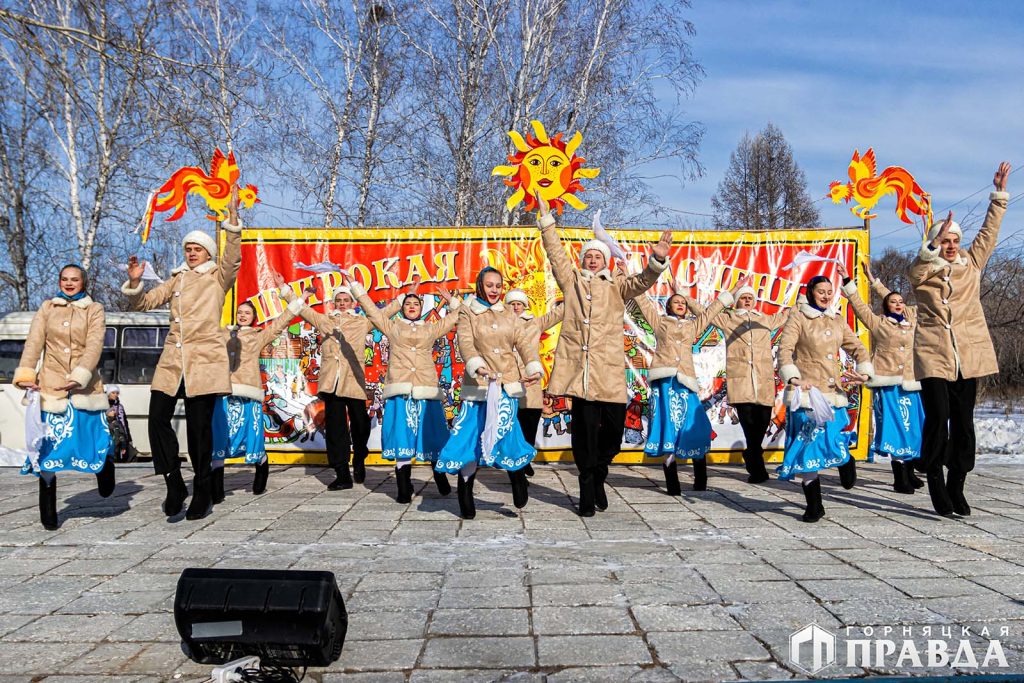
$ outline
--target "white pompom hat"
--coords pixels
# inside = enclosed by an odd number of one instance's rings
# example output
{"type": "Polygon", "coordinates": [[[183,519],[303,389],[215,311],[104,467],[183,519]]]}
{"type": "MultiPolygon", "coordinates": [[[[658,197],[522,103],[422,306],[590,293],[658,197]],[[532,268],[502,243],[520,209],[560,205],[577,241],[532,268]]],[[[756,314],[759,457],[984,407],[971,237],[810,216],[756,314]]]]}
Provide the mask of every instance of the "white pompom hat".
{"type": "Polygon", "coordinates": [[[509,304],[517,301],[528,306],[529,302],[527,294],[522,289],[512,289],[504,296],[504,303],[509,304]]]}
{"type": "MultiPolygon", "coordinates": [[[[929,230],[927,236],[927,241],[930,242],[934,240],[938,235],[944,221],[941,220],[934,223],[929,230]]],[[[962,227],[955,221],[951,222],[950,232],[958,235],[962,241],[963,237],[962,227]]]]}
{"type": "Polygon", "coordinates": [[[183,239],[182,242],[183,249],[186,244],[196,244],[203,247],[210,254],[211,258],[216,258],[218,252],[217,245],[213,237],[202,231],[197,230],[189,232],[183,239]]]}
{"type": "Polygon", "coordinates": [[[745,294],[749,294],[756,299],[756,293],[753,287],[746,285],[737,290],[735,298],[738,299],[745,294]]]}

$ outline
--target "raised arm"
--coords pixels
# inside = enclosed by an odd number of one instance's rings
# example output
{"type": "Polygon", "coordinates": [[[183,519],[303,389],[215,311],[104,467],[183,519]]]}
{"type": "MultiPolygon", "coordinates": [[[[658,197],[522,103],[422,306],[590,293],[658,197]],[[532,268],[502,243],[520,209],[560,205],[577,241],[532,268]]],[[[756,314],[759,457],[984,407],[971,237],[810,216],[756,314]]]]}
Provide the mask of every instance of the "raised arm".
{"type": "Polygon", "coordinates": [[[993,182],[995,189],[990,195],[990,201],[985,219],[979,232],[968,250],[968,254],[978,269],[983,269],[991,256],[997,243],[1000,227],[1007,208],[1009,194],[1006,190],[1006,183],[1011,170],[1010,164],[1002,161],[994,176],[993,182]]]}
{"type": "Polygon", "coordinates": [[[144,292],[144,286],[141,278],[144,271],[145,262],[139,262],[136,256],[130,256],[128,266],[128,272],[129,280],[122,284],[121,290],[128,298],[129,307],[133,310],[140,311],[147,311],[161,307],[169,302],[173,293],[175,276],[161,283],[147,292],[144,292]]]}
{"type": "Polygon", "coordinates": [[[439,286],[439,292],[441,296],[446,302],[448,306],[448,314],[443,318],[434,322],[430,329],[430,335],[435,340],[446,335],[458,325],[461,316],[457,314],[461,306],[461,300],[452,296],[445,288],[439,286]]]}
{"type": "Polygon", "coordinates": [[[716,322],[719,316],[727,306],[733,303],[734,299],[731,293],[726,291],[721,293],[717,299],[696,316],[695,324],[698,336],[703,333],[706,328],[716,322]]]}
{"type": "Polygon", "coordinates": [[[383,334],[390,336],[393,329],[393,323],[390,319],[390,317],[385,315],[368,296],[364,287],[359,283],[355,281],[350,281],[348,285],[353,295],[362,308],[367,318],[373,326],[380,330],[383,334]]]}
{"type": "Polygon", "coordinates": [[[261,349],[268,345],[283,332],[300,312],[306,309],[306,298],[309,294],[305,292],[303,297],[296,297],[290,288],[281,288],[282,295],[288,303],[284,311],[275,319],[258,333],[257,346],[261,349]]]}
{"type": "Polygon", "coordinates": [[[541,333],[561,322],[564,316],[564,303],[558,302],[550,311],[537,319],[538,329],[541,333]]]}
{"type": "Polygon", "coordinates": [[[50,304],[45,301],[33,317],[29,332],[26,338],[19,364],[14,373],[12,384],[21,388],[31,388],[38,389],[37,380],[37,368],[45,343],[45,337],[46,321],[50,304]]]}
{"type": "Polygon", "coordinates": [[[218,281],[225,292],[229,291],[234,285],[241,262],[241,253],[240,248],[242,225],[238,215],[238,208],[239,204],[237,184],[232,184],[228,210],[228,220],[221,223],[221,227],[225,230],[226,234],[225,246],[220,256],[218,267],[218,281]]]}
{"type": "Polygon", "coordinates": [[[639,307],[643,316],[652,328],[657,329],[661,314],[657,306],[646,293],[642,293],[632,298],[639,307]]]}
{"type": "Polygon", "coordinates": [[[668,256],[672,242],[672,231],[664,231],[658,242],[654,244],[645,267],[641,273],[623,278],[617,278],[620,293],[624,300],[636,297],[645,292],[653,286],[660,276],[668,267],[669,263],[668,256]]]}
{"type": "Polygon", "coordinates": [[[551,266],[553,274],[557,283],[563,292],[568,291],[571,285],[575,269],[570,260],[560,237],[557,232],[555,217],[549,212],[542,212],[537,219],[541,232],[541,242],[551,266]]]}

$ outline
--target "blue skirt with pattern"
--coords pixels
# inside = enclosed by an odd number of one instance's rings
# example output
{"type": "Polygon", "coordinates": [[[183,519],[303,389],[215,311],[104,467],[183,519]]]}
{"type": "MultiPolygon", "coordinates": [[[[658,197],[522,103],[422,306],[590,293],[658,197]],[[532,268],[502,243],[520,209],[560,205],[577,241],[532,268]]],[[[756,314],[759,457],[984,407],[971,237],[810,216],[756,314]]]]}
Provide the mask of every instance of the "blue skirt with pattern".
{"type": "Polygon", "coordinates": [[[223,396],[215,404],[212,423],[213,441],[212,459],[217,460],[244,457],[246,464],[260,464],[266,460],[265,437],[263,422],[262,402],[248,398],[233,396],[223,396]]]}
{"type": "Polygon", "coordinates": [[[38,476],[40,472],[76,471],[96,474],[102,470],[111,451],[112,441],[104,410],[94,411],[78,409],[69,402],[64,413],[41,412],[47,433],[41,444],[37,469],[33,467],[31,458],[27,458],[21,470],[21,474],[34,474],[38,476]]]}
{"type": "Polygon", "coordinates": [[[712,425],[697,394],[673,377],[654,380],[650,385],[653,412],[644,451],[647,457],[663,457],[673,454],[677,460],[703,459],[711,447],[712,425]]]}
{"type": "Polygon", "coordinates": [[[921,454],[922,432],[924,417],[923,404],[919,391],[906,391],[898,385],[875,388],[873,410],[875,421],[872,452],[902,461],[919,458],[921,454]]]}
{"type": "Polygon", "coordinates": [[[518,471],[533,461],[537,450],[526,442],[516,416],[518,409],[518,399],[509,396],[502,390],[499,405],[497,439],[491,456],[484,458],[481,437],[485,428],[487,407],[486,401],[463,401],[452,426],[451,437],[434,466],[437,471],[449,473],[458,473],[464,465],[474,461],[480,466],[489,466],[508,471],[518,471]]]}
{"type": "Polygon", "coordinates": [[[783,462],[776,470],[781,480],[791,480],[796,474],[813,472],[845,464],[851,458],[849,448],[855,433],[842,431],[849,423],[847,408],[833,408],[834,418],[823,426],[817,426],[810,409],[802,408],[796,411],[788,410],[786,417],[786,436],[783,462]]]}
{"type": "Polygon", "coordinates": [[[386,399],[383,409],[382,437],[382,459],[393,461],[415,460],[419,462],[435,462],[449,438],[449,434],[442,404],[437,400],[415,399],[409,396],[394,396],[386,399]]]}

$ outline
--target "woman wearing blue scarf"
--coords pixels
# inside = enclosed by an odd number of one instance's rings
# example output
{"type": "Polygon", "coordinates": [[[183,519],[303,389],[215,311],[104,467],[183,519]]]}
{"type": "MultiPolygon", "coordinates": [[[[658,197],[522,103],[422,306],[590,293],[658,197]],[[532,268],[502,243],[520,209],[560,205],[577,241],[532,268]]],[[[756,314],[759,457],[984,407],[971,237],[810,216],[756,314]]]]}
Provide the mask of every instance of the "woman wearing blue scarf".
{"type": "Polygon", "coordinates": [[[879,281],[873,278],[869,267],[865,266],[865,272],[875,291],[883,297],[882,315],[875,314],[857,293],[857,287],[844,266],[840,265],[838,271],[844,282],[842,289],[858,319],[870,330],[872,342],[872,360],[877,374],[866,384],[874,390],[873,410],[875,419],[872,452],[890,458],[894,477],[893,491],[904,494],[913,494],[916,488],[923,486],[923,482],[913,474],[912,460],[920,457],[924,412],[920,395],[921,385],[914,375],[913,353],[916,324],[916,309],[907,306],[899,293],[890,291],[879,281]]]}
{"type": "Polygon", "coordinates": [[[477,465],[486,465],[507,471],[512,486],[514,506],[521,508],[527,504],[528,492],[524,469],[534,458],[536,450],[524,437],[517,417],[519,399],[525,397],[525,385],[539,381],[542,372],[537,345],[533,343],[530,327],[511,309],[501,302],[503,278],[497,270],[487,266],[477,275],[475,296],[461,311],[457,331],[460,352],[465,362],[461,393],[462,404],[452,426],[451,437],[434,465],[437,471],[458,474],[458,494],[461,516],[465,519],[475,518],[473,490],[477,465]],[[488,422],[488,390],[493,381],[498,392],[496,413],[488,422]],[[520,373],[517,355],[525,362],[525,375],[520,373]]]}
{"type": "Polygon", "coordinates": [[[848,423],[846,387],[863,383],[875,374],[866,348],[833,306],[834,290],[830,279],[819,275],[807,280],[805,297],[800,297],[798,306],[791,313],[782,333],[778,352],[779,374],[786,386],[784,401],[788,407],[798,398],[798,407],[787,411],[784,459],[777,471],[781,480],[789,480],[800,474],[807,505],[802,520],[815,523],[825,515],[818,476],[820,470],[837,466],[843,487],[850,490],[856,482],[856,471],[849,447],[853,433],[845,431],[848,423]],[[846,370],[839,352],[844,351],[856,361],[855,371],[846,370]]]}
{"type": "Polygon", "coordinates": [[[39,506],[41,522],[46,529],[53,530],[59,527],[56,507],[56,471],[79,471],[96,474],[100,496],[107,497],[113,492],[115,484],[114,464],[111,455],[112,442],[105,414],[108,403],[97,368],[102,352],[105,333],[105,314],[103,306],[88,297],[86,272],[75,263],[61,268],[58,293],[43,303],[33,319],[19,365],[14,374],[13,384],[21,388],[39,392],[41,415],[46,434],[38,448],[38,458],[29,456],[21,473],[37,475],[39,482],[39,506]]]}

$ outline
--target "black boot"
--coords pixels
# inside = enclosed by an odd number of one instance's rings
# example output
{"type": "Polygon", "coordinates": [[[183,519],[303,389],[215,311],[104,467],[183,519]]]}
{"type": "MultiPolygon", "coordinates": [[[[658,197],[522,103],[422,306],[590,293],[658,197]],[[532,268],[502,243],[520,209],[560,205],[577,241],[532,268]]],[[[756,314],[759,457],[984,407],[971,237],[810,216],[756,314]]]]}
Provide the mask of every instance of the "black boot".
{"type": "Polygon", "coordinates": [[[594,476],[593,472],[589,470],[585,472],[581,472],[578,478],[580,490],[578,508],[578,514],[582,517],[593,517],[595,514],[595,507],[594,476]]]}
{"type": "Polygon", "coordinates": [[[705,491],[707,488],[707,463],[706,456],[702,458],[695,458],[693,461],[694,478],[693,489],[695,491],[705,491]]]}
{"type": "Polygon", "coordinates": [[[473,492],[473,487],[475,480],[475,474],[466,479],[459,473],[457,485],[457,494],[460,512],[460,516],[464,519],[474,519],[476,514],[473,492]]]}
{"type": "Polygon", "coordinates": [[[225,498],[224,477],[224,467],[219,467],[212,470],[210,477],[211,483],[211,496],[213,505],[223,503],[225,498]]]}
{"type": "Polygon", "coordinates": [[[856,469],[856,462],[851,455],[847,462],[837,468],[840,475],[840,482],[843,488],[848,490],[853,488],[855,486],[857,478],[856,469]]]}
{"type": "Polygon", "coordinates": [[[110,496],[113,492],[116,486],[115,473],[115,466],[113,457],[108,457],[102,470],[96,474],[98,492],[101,497],[105,498],[110,496]]]}
{"type": "Polygon", "coordinates": [[[525,476],[529,477],[533,477],[535,474],[534,467],[533,469],[532,464],[528,464],[523,468],[525,476]]]}
{"type": "Polygon", "coordinates": [[[673,459],[670,464],[663,464],[663,469],[666,485],[666,493],[671,496],[677,496],[681,494],[681,488],[679,479],[677,462],[673,459]]]}
{"type": "Polygon", "coordinates": [[[949,470],[946,485],[948,495],[951,502],[953,511],[958,515],[963,516],[969,516],[971,513],[971,509],[964,495],[964,489],[966,473],[952,470],[949,470]]]}
{"type": "Polygon", "coordinates": [[[517,471],[509,471],[508,475],[512,489],[513,499],[514,506],[519,509],[525,507],[529,499],[528,484],[525,473],[522,469],[517,471]]]}
{"type": "Polygon", "coordinates": [[[167,491],[165,499],[162,505],[162,511],[168,517],[174,517],[181,512],[185,500],[188,496],[188,491],[182,476],[180,469],[176,469],[164,476],[166,489],[167,491]]]}
{"type": "Polygon", "coordinates": [[[816,478],[812,481],[808,483],[803,483],[802,488],[805,496],[806,504],[806,508],[801,519],[805,522],[812,523],[819,521],[824,516],[825,512],[822,501],[820,480],[816,478]]]}
{"type": "Polygon", "coordinates": [[[413,488],[411,481],[411,463],[400,467],[396,467],[396,481],[398,489],[396,502],[405,504],[410,503],[412,498],[413,488]]]}
{"type": "Polygon", "coordinates": [[[748,472],[747,483],[756,484],[762,483],[769,480],[769,476],[764,462],[763,455],[755,458],[748,450],[743,450],[742,457],[744,462],[745,468],[748,472]]]}
{"type": "Polygon", "coordinates": [[[269,462],[264,462],[256,465],[252,490],[254,494],[258,495],[265,492],[269,476],[269,462]]]}
{"type": "Polygon", "coordinates": [[[365,457],[353,456],[352,465],[352,477],[355,483],[362,484],[365,480],[366,471],[365,468],[365,457]]]}
{"type": "Polygon", "coordinates": [[[909,469],[907,465],[895,459],[891,459],[891,463],[894,479],[893,488],[895,492],[903,494],[913,494],[915,490],[908,478],[908,473],[909,469]]]}
{"type": "Polygon", "coordinates": [[[919,489],[925,486],[925,482],[918,477],[912,464],[908,462],[909,463],[904,463],[904,469],[907,475],[907,480],[914,489],[919,489]]]}
{"type": "Polygon", "coordinates": [[[944,480],[941,465],[936,470],[930,471],[926,474],[928,489],[932,504],[935,511],[938,515],[945,517],[950,517],[953,513],[953,504],[951,500],[944,480]]]}
{"type": "Polygon", "coordinates": [[[211,473],[208,472],[203,478],[196,476],[193,480],[193,494],[186,511],[185,520],[199,520],[204,518],[212,512],[213,505],[212,496],[212,480],[211,473]]]}
{"type": "Polygon", "coordinates": [[[441,496],[448,496],[451,492],[451,486],[446,473],[435,470],[433,472],[433,478],[438,491],[441,496]]]}
{"type": "Polygon", "coordinates": [[[56,479],[55,476],[48,484],[43,477],[39,477],[39,502],[40,520],[44,528],[48,530],[57,530],[59,527],[59,523],[56,505],[56,479]]]}
{"type": "Polygon", "coordinates": [[[605,511],[608,507],[608,501],[605,486],[608,470],[608,466],[602,466],[595,469],[593,481],[593,487],[595,507],[599,511],[605,511]]]}
{"type": "Polygon", "coordinates": [[[347,463],[346,463],[335,468],[336,477],[327,487],[329,491],[353,489],[353,481],[347,463]]]}

